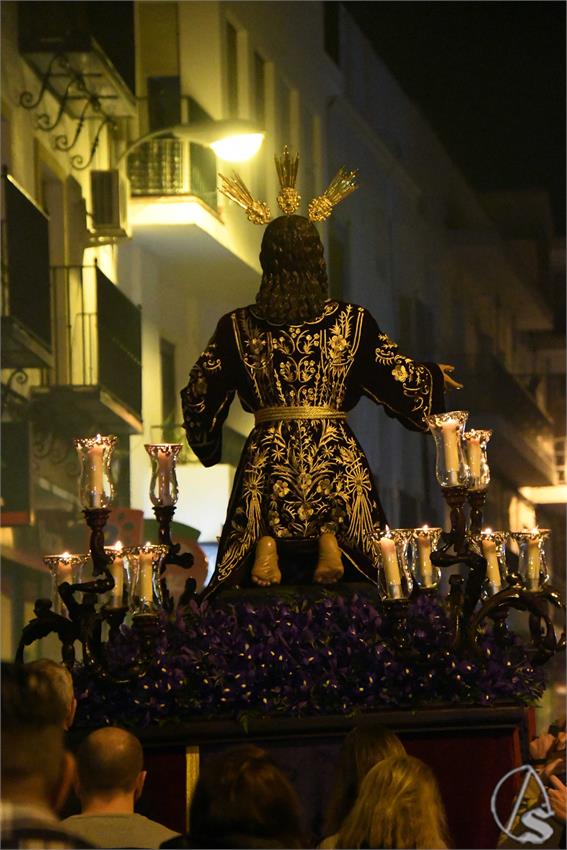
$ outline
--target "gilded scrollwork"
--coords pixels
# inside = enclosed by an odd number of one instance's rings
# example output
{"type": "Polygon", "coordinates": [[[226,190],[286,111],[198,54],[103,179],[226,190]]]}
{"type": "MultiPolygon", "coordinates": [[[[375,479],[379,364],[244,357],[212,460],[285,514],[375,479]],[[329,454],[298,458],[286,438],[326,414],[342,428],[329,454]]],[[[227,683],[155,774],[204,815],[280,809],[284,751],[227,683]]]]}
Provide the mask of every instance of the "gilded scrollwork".
{"type": "Polygon", "coordinates": [[[389,338],[387,334],[379,334],[379,344],[375,350],[375,361],[384,366],[392,366],[391,373],[394,380],[402,384],[402,391],[404,395],[412,400],[412,412],[426,411],[426,416],[430,411],[432,380],[431,375],[427,367],[399,353],[398,345],[389,338]]]}

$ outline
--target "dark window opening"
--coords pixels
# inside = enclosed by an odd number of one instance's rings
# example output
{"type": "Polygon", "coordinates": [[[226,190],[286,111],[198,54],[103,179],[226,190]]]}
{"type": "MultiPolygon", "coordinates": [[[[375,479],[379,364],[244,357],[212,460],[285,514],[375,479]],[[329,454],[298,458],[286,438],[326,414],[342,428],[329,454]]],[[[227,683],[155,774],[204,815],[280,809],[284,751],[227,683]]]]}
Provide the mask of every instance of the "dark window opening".
{"type": "Polygon", "coordinates": [[[324,26],[324,47],[326,52],[337,65],[340,64],[340,2],[323,2],[324,26]]]}
{"type": "Polygon", "coordinates": [[[265,123],[265,63],[263,59],[258,53],[254,53],[254,79],[255,117],[262,128],[265,123]]]}
{"type": "Polygon", "coordinates": [[[227,49],[227,80],[228,110],[229,117],[238,117],[238,64],[237,41],[237,32],[234,26],[228,21],[226,27],[227,49]]]}
{"type": "Polygon", "coordinates": [[[161,380],[162,402],[162,423],[170,425],[175,424],[177,420],[178,408],[178,396],[175,377],[175,346],[164,338],[160,338],[160,345],[161,380]]]}

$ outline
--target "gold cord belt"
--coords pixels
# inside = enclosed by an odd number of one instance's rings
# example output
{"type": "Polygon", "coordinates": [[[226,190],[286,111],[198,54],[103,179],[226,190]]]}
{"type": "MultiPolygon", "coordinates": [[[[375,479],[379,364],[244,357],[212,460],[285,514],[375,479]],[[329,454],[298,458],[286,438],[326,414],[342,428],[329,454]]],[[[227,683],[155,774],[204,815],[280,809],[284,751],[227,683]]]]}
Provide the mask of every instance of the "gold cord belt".
{"type": "Polygon", "coordinates": [[[302,420],[325,419],[346,419],[346,413],[330,407],[305,405],[303,406],[281,406],[262,408],[255,412],[255,425],[265,422],[272,421],[302,420]]]}

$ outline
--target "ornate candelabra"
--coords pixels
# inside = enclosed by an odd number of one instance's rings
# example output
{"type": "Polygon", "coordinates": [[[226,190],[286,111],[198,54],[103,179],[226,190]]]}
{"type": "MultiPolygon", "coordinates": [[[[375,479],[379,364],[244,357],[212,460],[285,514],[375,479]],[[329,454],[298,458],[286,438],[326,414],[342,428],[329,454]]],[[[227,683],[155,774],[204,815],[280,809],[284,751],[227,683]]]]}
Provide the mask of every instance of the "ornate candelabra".
{"type": "MultiPolygon", "coordinates": [[[[23,662],[25,647],[51,633],[57,634],[62,644],[62,659],[70,668],[76,661],[75,643],[81,644],[83,663],[100,678],[124,683],[145,674],[155,658],[155,643],[160,634],[162,610],[169,613],[173,610],[173,600],[167,588],[166,565],[172,562],[187,568],[193,564],[192,554],[179,554],[180,546],[171,541],[169,528],[178,494],[174,463],[181,445],[149,445],[145,447],[152,460],[152,477],[150,492],[159,525],[159,544],[125,548],[119,543],[112,547],[105,546],[105,528],[113,501],[115,490],[111,472],[112,453],[116,443],[116,436],[95,436],[74,440],[81,464],[79,493],[85,519],[90,532],[89,553],[52,555],[43,558],[52,575],[52,599],[37,599],[34,608],[35,617],[24,627],[15,658],[23,662]],[[128,615],[139,640],[138,660],[126,670],[111,669],[108,662],[106,631],[108,642],[114,640],[128,615]],[[85,575],[88,561],[92,564],[92,578],[85,575]]],[[[183,596],[186,602],[196,589],[194,579],[188,578],[183,596]]]]}
{"type": "Polygon", "coordinates": [[[436,476],[450,510],[451,531],[440,533],[440,546],[430,554],[431,563],[441,569],[462,565],[468,569],[466,577],[451,575],[451,589],[447,603],[454,625],[456,646],[476,652],[486,617],[493,619],[495,638],[504,644],[509,638],[507,619],[510,608],[529,612],[534,663],[543,663],[555,652],[565,648],[565,632],[557,639],[547,603],[565,611],[565,605],[559,594],[549,583],[545,560],[544,543],[549,531],[538,529],[524,532],[482,531],[483,508],[491,475],[487,459],[487,444],[492,434],[489,430],[464,431],[468,415],[466,411],[452,412],[431,416],[429,422],[436,447],[436,476]],[[508,567],[506,560],[506,542],[513,538],[521,545],[520,572],[508,567]],[[467,520],[465,507],[468,500],[470,512],[467,520]]]}
{"type": "MultiPolygon", "coordinates": [[[[460,571],[449,576],[449,592],[444,602],[453,631],[455,648],[464,654],[479,653],[486,620],[491,620],[494,636],[502,646],[512,641],[507,622],[510,608],[528,613],[533,662],[540,665],[565,645],[565,631],[558,640],[548,608],[566,609],[563,601],[549,581],[544,545],[549,533],[544,529],[516,532],[483,530],[483,510],[490,478],[486,447],[492,433],[487,430],[465,431],[468,412],[455,411],[430,417],[429,423],[436,447],[436,476],[450,511],[450,529],[422,527],[411,529],[376,529],[372,538],[386,631],[400,656],[410,658],[416,651],[407,626],[409,607],[420,595],[437,596],[440,591],[442,570],[457,567],[460,571]],[[508,540],[514,539],[521,553],[516,565],[506,556],[508,540]]],[[[75,644],[81,645],[83,663],[99,678],[123,683],[146,674],[153,662],[165,615],[172,615],[175,603],[167,587],[166,568],[169,563],[188,570],[193,562],[192,554],[180,552],[180,545],[172,540],[171,527],[178,497],[176,461],[182,445],[162,443],[145,446],[151,461],[150,497],[158,526],[158,543],[135,547],[105,546],[104,531],[114,496],[110,462],[117,438],[98,436],[74,440],[81,463],[80,498],[90,535],[89,554],[49,555],[44,559],[52,574],[52,599],[35,601],[34,617],[23,630],[16,658],[22,661],[25,647],[51,633],[57,634],[62,644],[62,658],[69,667],[75,663],[75,644]],[[137,637],[137,658],[127,670],[116,669],[110,664],[108,649],[128,618],[137,637]],[[92,576],[87,576],[89,562],[92,566],[92,576]]],[[[183,605],[194,596],[195,580],[189,576],[178,604],[183,605]]]]}

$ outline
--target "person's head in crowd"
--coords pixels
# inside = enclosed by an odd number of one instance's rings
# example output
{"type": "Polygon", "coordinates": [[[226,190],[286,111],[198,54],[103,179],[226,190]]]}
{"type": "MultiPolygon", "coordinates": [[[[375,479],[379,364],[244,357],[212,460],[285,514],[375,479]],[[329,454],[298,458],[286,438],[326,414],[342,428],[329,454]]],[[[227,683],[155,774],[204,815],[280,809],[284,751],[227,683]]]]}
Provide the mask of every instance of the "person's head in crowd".
{"type": "Polygon", "coordinates": [[[81,743],[76,753],[77,767],[75,790],[80,801],[83,813],[107,812],[127,814],[133,812],[135,803],[141,795],[146,776],[143,766],[143,751],[139,740],[132,733],[117,727],[104,727],[89,734],[81,743]]]}
{"type": "Polygon", "coordinates": [[[72,675],[68,669],[64,664],[56,662],[50,659],[45,658],[30,662],[25,666],[30,670],[41,671],[48,676],[54,688],[61,707],[61,723],[65,731],[70,729],[74,720],[77,704],[74,692],[72,675]]]}
{"type": "Polygon", "coordinates": [[[191,802],[189,817],[191,839],[201,847],[278,847],[295,848],[303,846],[303,833],[301,807],[296,793],[289,781],[264,750],[252,745],[233,748],[211,759],[201,771],[191,802]]]}
{"type": "Polygon", "coordinates": [[[345,738],[342,746],[336,780],[327,812],[325,828],[325,835],[335,834],[351,810],[356,799],[363,779],[375,764],[387,757],[405,755],[405,749],[398,736],[387,728],[378,724],[358,725],[345,738]]]}
{"type": "Polygon", "coordinates": [[[71,787],[74,770],[74,762],[72,756],[64,750],[60,700],[51,679],[45,672],[18,665],[3,662],[1,669],[1,719],[2,741],[1,760],[2,800],[23,805],[36,805],[55,813],[61,808],[71,787]]]}
{"type": "Polygon", "coordinates": [[[339,832],[336,847],[341,848],[403,848],[430,849],[447,847],[446,816],[437,782],[431,769],[419,759],[407,755],[386,758],[373,767],[362,782],[358,798],[339,832]]]}

